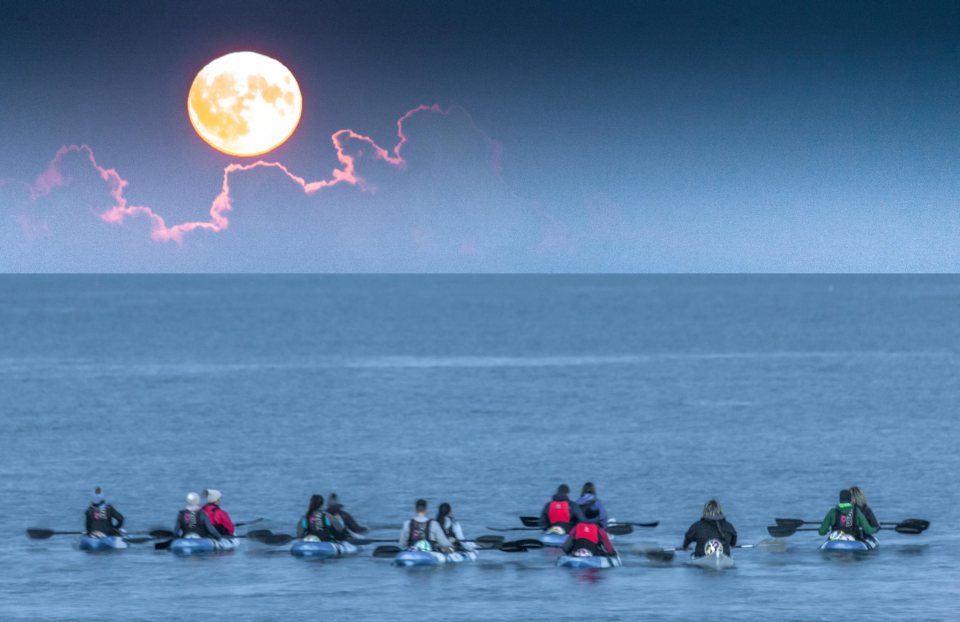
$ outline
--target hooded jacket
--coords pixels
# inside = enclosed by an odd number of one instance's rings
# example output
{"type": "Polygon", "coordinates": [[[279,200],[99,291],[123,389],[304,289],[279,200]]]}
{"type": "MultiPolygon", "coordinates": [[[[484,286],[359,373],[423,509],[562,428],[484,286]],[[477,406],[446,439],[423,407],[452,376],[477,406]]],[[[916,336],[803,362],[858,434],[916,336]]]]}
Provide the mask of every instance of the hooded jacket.
{"type": "Polygon", "coordinates": [[[546,530],[551,526],[548,516],[549,507],[552,502],[560,501],[564,501],[568,502],[570,509],[570,522],[561,526],[568,530],[573,525],[582,522],[587,522],[580,507],[569,499],[568,495],[562,494],[554,494],[549,502],[544,505],[540,515],[538,524],[541,529],[546,530]]]}
{"type": "Polygon", "coordinates": [[[731,548],[737,544],[737,533],[733,525],[726,520],[721,513],[717,518],[703,518],[692,524],[685,534],[683,543],[681,548],[687,549],[691,543],[696,543],[693,555],[699,557],[705,555],[705,545],[712,540],[718,540],[722,543],[724,554],[730,555],[731,548]]]}
{"type": "Polygon", "coordinates": [[[584,514],[597,512],[598,516],[593,519],[585,519],[585,522],[594,522],[601,525],[605,528],[607,526],[608,516],[607,511],[601,502],[594,494],[588,493],[578,498],[576,503],[584,514]]]}

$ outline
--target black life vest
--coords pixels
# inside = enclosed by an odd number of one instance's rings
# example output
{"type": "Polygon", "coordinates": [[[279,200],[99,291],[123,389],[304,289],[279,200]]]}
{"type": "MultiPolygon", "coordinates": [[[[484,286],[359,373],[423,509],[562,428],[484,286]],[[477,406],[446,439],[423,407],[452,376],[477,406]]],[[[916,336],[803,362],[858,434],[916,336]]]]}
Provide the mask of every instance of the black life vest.
{"type": "Polygon", "coordinates": [[[91,504],[88,508],[87,513],[90,527],[89,532],[100,532],[106,535],[113,535],[115,532],[115,528],[109,517],[109,506],[105,503],[98,505],[91,504]]]}
{"type": "Polygon", "coordinates": [[[345,521],[339,512],[335,513],[327,513],[328,521],[328,526],[332,534],[339,539],[346,536],[347,527],[345,521]]]}
{"type": "Polygon", "coordinates": [[[411,547],[416,545],[419,541],[425,541],[429,544],[431,543],[430,532],[430,528],[432,523],[432,519],[428,519],[423,522],[411,518],[410,524],[409,535],[407,545],[411,547]]]}
{"type": "Polygon", "coordinates": [[[843,503],[836,506],[834,522],[832,528],[833,531],[839,531],[854,537],[859,537],[860,531],[857,521],[857,510],[854,504],[843,503]]]}
{"type": "Polygon", "coordinates": [[[180,513],[178,517],[178,525],[183,535],[196,534],[202,537],[208,536],[204,527],[200,516],[203,512],[203,509],[191,510],[184,508],[180,513]]]}

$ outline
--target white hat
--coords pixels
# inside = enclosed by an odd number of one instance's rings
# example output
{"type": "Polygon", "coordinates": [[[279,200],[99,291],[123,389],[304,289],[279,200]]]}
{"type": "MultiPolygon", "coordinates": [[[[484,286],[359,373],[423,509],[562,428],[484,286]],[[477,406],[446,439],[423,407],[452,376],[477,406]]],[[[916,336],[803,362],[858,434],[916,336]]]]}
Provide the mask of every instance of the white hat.
{"type": "Polygon", "coordinates": [[[215,489],[207,489],[206,499],[207,503],[214,503],[218,501],[222,498],[221,492],[215,489]]]}
{"type": "Polygon", "coordinates": [[[186,497],[186,501],[188,506],[195,506],[199,505],[200,497],[197,493],[193,492],[189,492],[186,497]]]}

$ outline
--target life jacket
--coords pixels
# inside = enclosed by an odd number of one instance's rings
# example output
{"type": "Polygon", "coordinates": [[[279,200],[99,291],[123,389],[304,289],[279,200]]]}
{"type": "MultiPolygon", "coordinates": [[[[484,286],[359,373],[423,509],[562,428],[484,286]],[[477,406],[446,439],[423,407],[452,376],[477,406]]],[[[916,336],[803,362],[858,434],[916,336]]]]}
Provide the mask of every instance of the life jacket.
{"type": "Polygon", "coordinates": [[[600,552],[600,546],[599,525],[591,523],[578,523],[571,532],[573,550],[585,549],[595,555],[600,552]]]}
{"type": "Polygon", "coordinates": [[[185,535],[192,533],[204,537],[208,536],[202,522],[200,515],[203,511],[202,509],[192,510],[184,508],[180,513],[178,519],[178,525],[182,533],[185,535]]]}
{"type": "Polygon", "coordinates": [[[92,504],[88,507],[87,512],[89,519],[90,527],[89,532],[100,532],[107,535],[112,535],[115,531],[114,525],[109,517],[109,506],[105,503],[98,505],[92,504]]]}
{"type": "MultiPolygon", "coordinates": [[[[432,519],[427,519],[424,523],[411,518],[407,547],[413,547],[418,546],[418,543],[425,542],[429,550],[431,544],[430,539],[430,528],[432,523],[432,519]]],[[[423,546],[421,543],[419,546],[423,546]]]]}
{"type": "Polygon", "coordinates": [[[331,531],[332,534],[338,537],[342,536],[346,536],[347,527],[343,518],[338,511],[337,513],[327,513],[328,522],[327,525],[331,531]]]}
{"type": "Polygon", "coordinates": [[[856,538],[860,538],[860,528],[856,521],[857,515],[857,510],[855,505],[850,503],[841,503],[836,506],[834,522],[832,528],[833,531],[839,531],[856,538]]]}
{"type": "Polygon", "coordinates": [[[456,536],[454,532],[455,519],[450,515],[448,515],[441,521],[439,523],[445,535],[452,541],[456,541],[456,536]]]}
{"type": "Polygon", "coordinates": [[[322,540],[327,541],[333,539],[329,529],[330,525],[329,516],[325,511],[318,510],[306,516],[306,535],[316,536],[322,540]]]}
{"type": "Polygon", "coordinates": [[[548,521],[551,525],[561,523],[571,523],[570,501],[551,501],[548,508],[547,515],[548,521]]]}

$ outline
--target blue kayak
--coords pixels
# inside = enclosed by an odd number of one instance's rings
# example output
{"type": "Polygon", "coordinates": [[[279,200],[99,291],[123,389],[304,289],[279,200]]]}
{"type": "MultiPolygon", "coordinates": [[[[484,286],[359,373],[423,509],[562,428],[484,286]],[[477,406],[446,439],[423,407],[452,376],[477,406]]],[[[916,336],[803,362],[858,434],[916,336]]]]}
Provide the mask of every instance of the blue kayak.
{"type": "Polygon", "coordinates": [[[586,556],[562,555],[557,558],[557,566],[559,567],[580,569],[591,568],[599,569],[615,567],[619,567],[622,565],[619,555],[611,556],[586,556]]]}
{"type": "Polygon", "coordinates": [[[218,540],[207,538],[180,538],[174,539],[170,546],[170,550],[175,553],[182,555],[189,555],[231,551],[235,549],[238,544],[238,539],[225,537],[218,540]]]}
{"type": "Polygon", "coordinates": [[[97,536],[82,535],[79,540],[78,546],[80,550],[89,551],[106,551],[119,550],[128,548],[128,544],[122,537],[116,536],[105,536],[95,537],[97,536]]]}
{"type": "Polygon", "coordinates": [[[562,547],[567,538],[567,534],[559,533],[543,532],[537,536],[537,539],[547,547],[562,547]]]}
{"type": "Polygon", "coordinates": [[[361,548],[348,542],[331,542],[315,540],[296,540],[291,546],[290,551],[292,555],[300,557],[332,558],[355,554],[360,551],[361,548]]]}
{"type": "Polygon", "coordinates": [[[437,566],[450,563],[460,563],[466,561],[472,561],[477,559],[477,553],[472,551],[448,553],[414,550],[408,550],[399,552],[394,559],[393,564],[399,567],[426,567],[437,566]]]}
{"type": "Polygon", "coordinates": [[[838,539],[828,539],[821,544],[819,549],[825,551],[869,551],[874,550],[879,546],[879,542],[874,537],[869,537],[863,541],[858,540],[838,539]]]}

